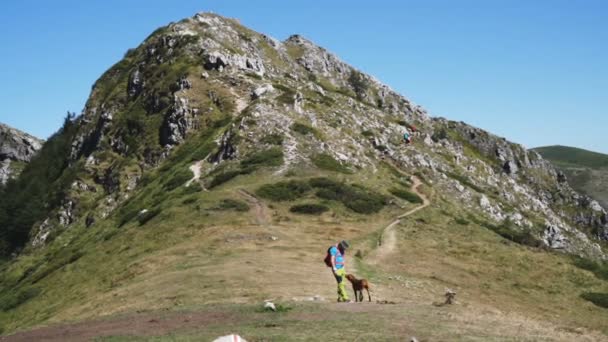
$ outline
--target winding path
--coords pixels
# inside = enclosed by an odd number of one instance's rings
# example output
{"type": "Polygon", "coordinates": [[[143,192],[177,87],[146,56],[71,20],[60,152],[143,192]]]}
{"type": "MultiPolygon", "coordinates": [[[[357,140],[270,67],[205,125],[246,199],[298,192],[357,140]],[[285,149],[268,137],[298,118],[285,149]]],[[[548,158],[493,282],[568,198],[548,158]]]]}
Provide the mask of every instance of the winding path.
{"type": "Polygon", "coordinates": [[[423,201],[421,205],[415,208],[410,210],[403,214],[398,216],[394,221],[384,228],[378,241],[378,245],[383,247],[378,249],[376,254],[377,258],[382,258],[391,253],[395,250],[396,246],[396,235],[394,227],[401,222],[402,219],[413,214],[422,209],[426,207],[431,203],[426,196],[417,189],[422,184],[420,180],[416,176],[412,176],[413,183],[411,189],[415,193],[420,196],[423,201]]]}
{"type": "Polygon", "coordinates": [[[264,226],[268,225],[269,221],[270,221],[269,214],[267,209],[264,205],[257,197],[243,189],[238,189],[238,193],[245,198],[248,202],[254,206],[256,220],[259,225],[264,226]]]}

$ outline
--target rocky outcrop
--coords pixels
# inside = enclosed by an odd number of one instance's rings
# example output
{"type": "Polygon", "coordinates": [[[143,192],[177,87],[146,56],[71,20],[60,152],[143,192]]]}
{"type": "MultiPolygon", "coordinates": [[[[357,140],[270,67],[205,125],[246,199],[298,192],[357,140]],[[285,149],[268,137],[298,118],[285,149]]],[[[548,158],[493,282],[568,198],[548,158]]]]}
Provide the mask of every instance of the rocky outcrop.
{"type": "Polygon", "coordinates": [[[163,125],[161,129],[161,136],[160,141],[161,145],[168,147],[182,143],[185,139],[187,134],[194,126],[196,122],[196,118],[198,113],[197,109],[190,108],[188,98],[176,96],[175,94],[173,107],[166,117],[163,125]]]}
{"type": "Polygon", "coordinates": [[[20,170],[19,163],[23,164],[28,163],[33,156],[41,149],[43,141],[26,133],[20,131],[0,123],[0,184],[5,184],[11,178],[15,177],[20,170]]]}

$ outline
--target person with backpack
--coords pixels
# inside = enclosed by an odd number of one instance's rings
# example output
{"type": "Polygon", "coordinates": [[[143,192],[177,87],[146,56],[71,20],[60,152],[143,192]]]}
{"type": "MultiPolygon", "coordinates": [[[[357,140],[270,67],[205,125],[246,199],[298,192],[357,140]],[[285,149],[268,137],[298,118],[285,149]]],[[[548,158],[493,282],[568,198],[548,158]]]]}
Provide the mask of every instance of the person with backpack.
{"type": "Polygon", "coordinates": [[[337,282],[338,302],[350,302],[348,295],[346,291],[346,272],[344,267],[345,263],[344,255],[346,250],[350,247],[349,243],[345,240],[342,241],[333,246],[329,247],[325,260],[326,265],[332,269],[332,272],[337,282]]]}

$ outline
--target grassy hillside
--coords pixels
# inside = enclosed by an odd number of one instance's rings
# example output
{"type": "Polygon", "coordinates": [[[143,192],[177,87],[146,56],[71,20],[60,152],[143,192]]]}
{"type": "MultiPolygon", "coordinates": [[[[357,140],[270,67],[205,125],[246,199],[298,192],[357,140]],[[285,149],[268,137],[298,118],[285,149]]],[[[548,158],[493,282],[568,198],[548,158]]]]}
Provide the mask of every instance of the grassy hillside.
{"type": "Polygon", "coordinates": [[[608,155],[589,151],[577,148],[561,146],[548,146],[533,149],[538,152],[546,159],[552,162],[558,168],[563,171],[572,187],[579,192],[586,194],[595,199],[604,207],[608,207],[608,155]]]}
{"type": "MultiPolygon", "coordinates": [[[[584,293],[608,293],[607,270],[596,272],[580,260],[515,243],[494,232],[485,220],[465,211],[428,187],[423,187],[432,205],[403,220],[396,228],[396,250],[380,254],[377,242],[383,228],[397,216],[419,205],[392,197],[394,203],[375,214],[358,214],[337,201],[320,201],[311,191],[291,201],[254,199],[249,194],[274,181],[263,174],[253,173],[230,181],[210,192],[192,191],[182,186],[170,192],[158,215],[144,222],[130,221],[120,228],[112,225],[90,229],[74,229],[50,246],[45,254],[23,256],[4,271],[13,281],[20,282],[22,291],[3,298],[4,312],[0,317],[6,332],[21,327],[106,318],[90,326],[103,341],[133,341],[133,328],[117,322],[132,321],[132,326],[151,325],[150,329],[136,330],[142,341],[155,335],[159,341],[206,339],[236,331],[253,341],[269,338],[273,340],[314,339],[344,336],[362,336],[367,340],[382,340],[413,336],[427,340],[492,339],[511,339],[517,326],[517,339],[530,341],[571,339],[602,340],[607,333],[608,310],[581,298],[584,293]],[[335,282],[322,261],[324,249],[338,238],[349,238],[353,245],[347,259],[348,271],[371,280],[373,299],[397,304],[334,304],[335,282]],[[331,210],[318,216],[291,213],[289,209],[296,203],[325,203],[331,210]],[[270,299],[290,310],[278,313],[262,312],[261,302],[270,299]],[[446,287],[457,291],[457,304],[440,307],[446,287]],[[226,199],[247,204],[250,210],[240,211],[221,205],[226,199]],[[149,321],[163,322],[159,331],[149,321]],[[185,321],[201,319],[196,327],[185,321]],[[316,295],[323,297],[322,301],[308,301],[316,295]]],[[[340,176],[343,181],[377,189],[398,181],[388,168],[375,175],[340,176]]],[[[288,179],[292,182],[310,182],[321,174],[310,168],[288,179]]],[[[142,188],[141,193],[154,192],[155,184],[142,188]]]]}
{"type": "Polygon", "coordinates": [[[534,150],[541,154],[545,158],[561,166],[584,167],[593,169],[608,168],[608,155],[577,148],[557,145],[555,146],[550,146],[534,148],[534,150]]]}

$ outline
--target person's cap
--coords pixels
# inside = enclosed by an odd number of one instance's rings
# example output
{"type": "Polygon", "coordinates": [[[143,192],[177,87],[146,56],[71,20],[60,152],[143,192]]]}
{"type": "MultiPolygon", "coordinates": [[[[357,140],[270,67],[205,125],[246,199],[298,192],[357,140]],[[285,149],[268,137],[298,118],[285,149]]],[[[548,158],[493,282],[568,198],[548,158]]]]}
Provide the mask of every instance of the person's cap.
{"type": "Polygon", "coordinates": [[[346,249],[350,247],[350,244],[347,242],[349,241],[343,240],[339,243],[340,245],[343,249],[346,249]]]}

